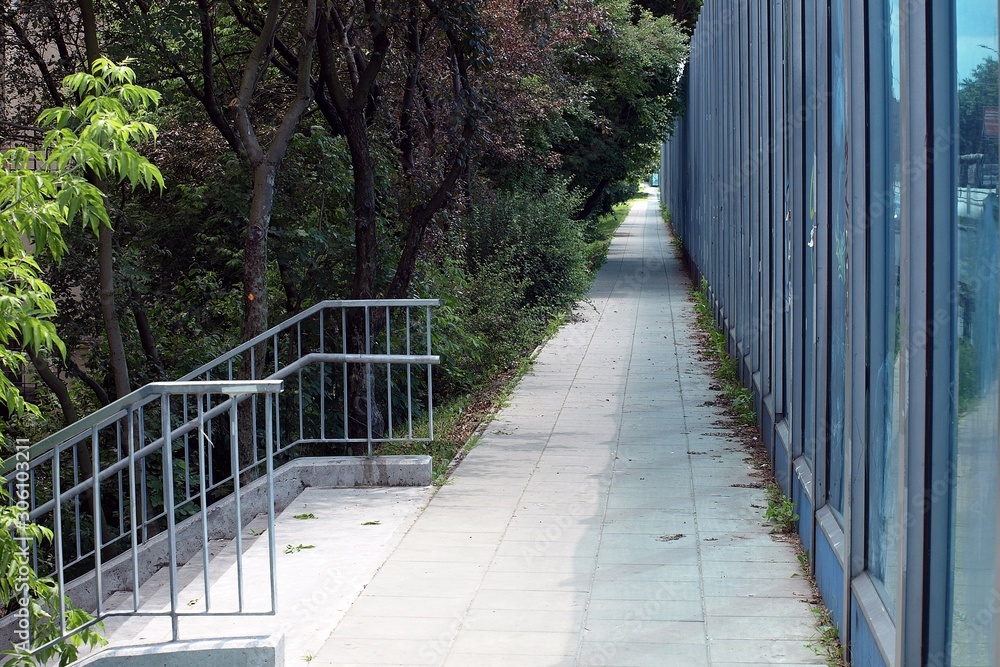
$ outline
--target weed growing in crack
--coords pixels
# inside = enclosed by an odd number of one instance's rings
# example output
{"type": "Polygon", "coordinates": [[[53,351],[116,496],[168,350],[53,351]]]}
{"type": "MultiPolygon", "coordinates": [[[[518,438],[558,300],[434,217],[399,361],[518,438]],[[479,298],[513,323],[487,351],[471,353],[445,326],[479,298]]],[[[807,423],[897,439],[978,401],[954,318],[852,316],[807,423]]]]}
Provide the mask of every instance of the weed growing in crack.
{"type": "Polygon", "coordinates": [[[764,514],[764,519],[773,526],[772,532],[780,534],[790,534],[796,532],[796,525],[799,517],[795,510],[795,503],[785,496],[779,485],[771,483],[764,489],[767,496],[768,506],[764,514]]]}

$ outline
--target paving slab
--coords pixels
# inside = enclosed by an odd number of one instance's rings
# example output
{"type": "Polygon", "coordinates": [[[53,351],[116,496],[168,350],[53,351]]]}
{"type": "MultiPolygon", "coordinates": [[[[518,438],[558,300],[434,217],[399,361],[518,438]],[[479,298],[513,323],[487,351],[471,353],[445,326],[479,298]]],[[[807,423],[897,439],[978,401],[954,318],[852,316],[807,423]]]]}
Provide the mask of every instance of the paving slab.
{"type": "Polygon", "coordinates": [[[586,303],[540,352],[532,369],[447,484],[440,489],[333,631],[309,665],[435,665],[452,667],[535,666],[693,667],[771,664],[812,665],[824,663],[807,645],[817,637],[812,613],[804,601],[809,592],[791,542],[775,540],[762,522],[764,496],[745,453],[722,429],[708,364],[698,358],[689,282],[663,225],[654,196],[637,203],[616,235],[586,303]]]}

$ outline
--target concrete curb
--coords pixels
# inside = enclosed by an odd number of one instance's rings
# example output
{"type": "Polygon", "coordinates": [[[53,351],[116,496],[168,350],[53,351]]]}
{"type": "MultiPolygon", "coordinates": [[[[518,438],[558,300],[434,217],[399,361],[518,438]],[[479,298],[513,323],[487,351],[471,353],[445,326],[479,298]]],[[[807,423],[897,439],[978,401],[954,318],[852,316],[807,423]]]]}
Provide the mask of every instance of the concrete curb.
{"type": "Polygon", "coordinates": [[[284,641],[282,635],[271,637],[252,637],[228,639],[179,641],[167,644],[154,644],[130,647],[109,648],[82,660],[76,664],[80,667],[201,667],[208,665],[215,667],[284,667],[284,641]]]}

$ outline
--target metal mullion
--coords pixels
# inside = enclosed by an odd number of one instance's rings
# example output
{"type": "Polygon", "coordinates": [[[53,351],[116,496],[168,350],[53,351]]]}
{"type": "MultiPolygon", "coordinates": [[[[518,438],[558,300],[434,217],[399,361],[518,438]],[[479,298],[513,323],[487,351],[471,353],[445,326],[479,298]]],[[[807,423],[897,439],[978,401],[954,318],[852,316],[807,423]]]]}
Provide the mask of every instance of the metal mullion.
{"type": "MultiPolygon", "coordinates": [[[[947,313],[949,322],[958,322],[958,303],[953,297],[959,278],[957,238],[953,226],[957,224],[955,201],[958,183],[953,161],[956,148],[952,141],[938,142],[939,137],[950,137],[959,123],[955,101],[959,88],[956,58],[957,27],[954,3],[928,3],[923,26],[928,47],[926,55],[928,79],[925,94],[928,105],[927,138],[934,144],[924,148],[934,156],[927,166],[928,235],[924,259],[928,274],[928,310],[936,315],[940,310],[947,313]]],[[[957,412],[951,391],[958,363],[955,326],[931,330],[927,373],[925,383],[929,409],[926,415],[924,486],[933,489],[949,489],[946,494],[931,494],[932,501],[924,516],[926,552],[924,570],[929,573],[923,602],[927,632],[923,654],[930,656],[947,655],[952,607],[949,600],[952,530],[952,511],[951,494],[956,484],[951,455],[957,445],[957,412]]],[[[1000,615],[993,614],[992,636],[1000,638],[1000,615]]],[[[1000,516],[1000,508],[994,507],[985,516],[1000,516]]],[[[917,47],[917,38],[910,37],[911,51],[917,47]]],[[[993,664],[1000,664],[1000,655],[993,655],[993,664]]],[[[995,641],[995,651],[1000,651],[1000,641],[995,641]]],[[[1000,561],[993,566],[1000,572],[1000,561]]]]}

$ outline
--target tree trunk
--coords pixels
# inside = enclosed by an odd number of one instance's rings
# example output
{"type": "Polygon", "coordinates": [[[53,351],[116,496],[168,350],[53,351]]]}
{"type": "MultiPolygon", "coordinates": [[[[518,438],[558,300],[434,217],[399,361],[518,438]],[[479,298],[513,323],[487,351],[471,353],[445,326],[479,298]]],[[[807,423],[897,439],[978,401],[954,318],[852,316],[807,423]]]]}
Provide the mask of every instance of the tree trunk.
{"type": "Polygon", "coordinates": [[[120,398],[131,392],[131,387],[128,366],[115,303],[113,233],[111,227],[103,226],[99,230],[98,255],[100,298],[100,306],[109,348],[111,370],[113,374],[116,398],[120,398]]]}
{"type": "Polygon", "coordinates": [[[58,400],[63,416],[64,427],[74,423],[78,418],[78,413],[73,403],[66,385],[51,369],[43,358],[36,354],[31,354],[31,361],[39,376],[47,387],[51,390],[58,400]]]}
{"type": "Polygon", "coordinates": [[[109,404],[111,400],[104,388],[98,381],[81,368],[74,360],[72,354],[68,353],[65,362],[69,371],[83,382],[95,395],[101,405],[105,406],[109,404]]]}
{"type": "Polygon", "coordinates": [[[610,183],[610,178],[604,178],[599,182],[594,191],[587,200],[581,212],[578,217],[579,220],[587,220],[597,207],[606,189],[610,183]]]}
{"type": "MultiPolygon", "coordinates": [[[[374,298],[378,267],[377,240],[377,213],[373,163],[363,113],[355,112],[346,124],[348,146],[351,154],[354,178],[355,256],[355,267],[352,295],[353,299],[365,300],[374,298]]],[[[364,364],[353,364],[348,371],[348,393],[349,419],[345,435],[352,438],[369,438],[369,420],[372,438],[382,437],[383,418],[375,401],[368,402],[369,393],[375,394],[371,386],[372,378],[364,364]]],[[[366,331],[370,325],[366,320],[364,309],[357,308],[348,312],[348,352],[363,353],[367,352],[366,331]]],[[[353,455],[369,454],[367,445],[356,443],[348,447],[353,455]]]]}
{"type": "Polygon", "coordinates": [[[166,380],[166,372],[160,360],[154,335],[143,303],[137,290],[133,288],[131,306],[141,345],[146,358],[154,377],[159,380],[166,380]]]}
{"type": "MultiPolygon", "coordinates": [[[[243,341],[249,341],[266,331],[268,322],[267,293],[267,236],[273,203],[277,167],[264,161],[254,163],[253,172],[254,190],[244,248],[244,270],[243,274],[244,306],[243,341]]],[[[257,441],[252,399],[244,399],[239,407],[238,420],[239,424],[238,445],[239,460],[233,468],[243,470],[254,463],[257,441]]],[[[262,344],[254,347],[243,356],[238,373],[239,379],[262,379],[267,346],[262,344]]],[[[249,469],[243,476],[244,483],[257,477],[255,471],[249,469]]]]}
{"type": "MultiPolygon", "coordinates": [[[[129,394],[131,390],[127,361],[117,315],[114,290],[113,245],[113,230],[107,226],[102,226],[99,232],[98,255],[100,297],[100,306],[109,346],[111,368],[114,378],[116,398],[129,394]]],[[[94,63],[101,55],[98,35],[96,13],[93,0],[78,0],[84,31],[84,37],[88,68],[92,68],[94,63]]]]}
{"type": "MultiPolygon", "coordinates": [[[[267,237],[274,198],[276,173],[276,167],[263,161],[253,165],[253,195],[245,241],[243,263],[244,309],[243,340],[248,341],[267,330],[267,237]]],[[[255,368],[260,368],[262,360],[257,358],[255,368]]]]}

